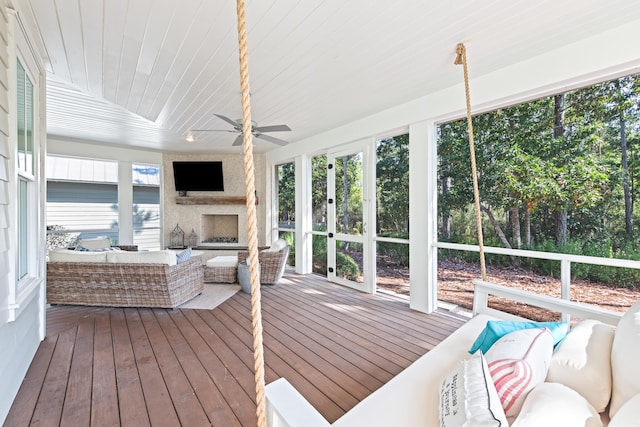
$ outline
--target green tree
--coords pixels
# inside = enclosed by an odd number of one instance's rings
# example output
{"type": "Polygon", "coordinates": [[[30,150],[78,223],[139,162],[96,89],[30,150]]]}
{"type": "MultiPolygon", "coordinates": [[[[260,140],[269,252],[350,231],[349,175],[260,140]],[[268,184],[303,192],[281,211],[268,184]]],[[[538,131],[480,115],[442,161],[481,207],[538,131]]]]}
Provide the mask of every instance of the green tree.
{"type": "Polygon", "coordinates": [[[295,163],[287,163],[277,166],[278,180],[278,223],[287,223],[295,221],[295,163]]]}
{"type": "Polygon", "coordinates": [[[379,141],[376,148],[377,161],[376,166],[376,174],[377,218],[376,225],[378,234],[385,233],[408,233],[409,225],[409,135],[405,134],[379,141]]]}

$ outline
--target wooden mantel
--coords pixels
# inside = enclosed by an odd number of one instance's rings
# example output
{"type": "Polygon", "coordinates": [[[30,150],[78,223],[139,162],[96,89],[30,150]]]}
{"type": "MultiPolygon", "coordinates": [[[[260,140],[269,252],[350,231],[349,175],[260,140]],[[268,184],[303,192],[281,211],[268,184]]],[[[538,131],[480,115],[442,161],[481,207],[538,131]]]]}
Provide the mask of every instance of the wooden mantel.
{"type": "MultiPolygon", "coordinates": [[[[181,205],[246,205],[246,196],[177,196],[176,199],[176,204],[181,205]]],[[[258,203],[258,199],[256,196],[256,206],[258,203]]]]}

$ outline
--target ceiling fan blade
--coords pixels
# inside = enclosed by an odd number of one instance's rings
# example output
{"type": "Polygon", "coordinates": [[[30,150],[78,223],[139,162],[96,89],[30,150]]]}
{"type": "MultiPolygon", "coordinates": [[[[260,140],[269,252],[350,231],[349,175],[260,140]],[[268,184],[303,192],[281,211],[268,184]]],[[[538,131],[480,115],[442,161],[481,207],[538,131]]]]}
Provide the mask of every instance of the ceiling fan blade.
{"type": "Polygon", "coordinates": [[[221,129],[193,129],[189,131],[192,132],[229,132],[233,133],[237,132],[235,130],[221,129]]]}
{"type": "Polygon", "coordinates": [[[255,137],[258,138],[274,143],[281,146],[284,146],[288,144],[288,142],[271,136],[262,134],[255,134],[255,137]]]}
{"type": "Polygon", "coordinates": [[[243,135],[242,133],[237,136],[232,145],[235,146],[237,146],[242,145],[243,141],[243,135]]]}
{"type": "Polygon", "coordinates": [[[213,113],[215,114],[213,115],[225,121],[235,127],[239,124],[235,121],[225,116],[213,113]]]}
{"type": "Polygon", "coordinates": [[[254,131],[261,132],[268,132],[287,131],[291,131],[291,129],[286,125],[274,125],[270,126],[259,126],[254,128],[254,131]]]}

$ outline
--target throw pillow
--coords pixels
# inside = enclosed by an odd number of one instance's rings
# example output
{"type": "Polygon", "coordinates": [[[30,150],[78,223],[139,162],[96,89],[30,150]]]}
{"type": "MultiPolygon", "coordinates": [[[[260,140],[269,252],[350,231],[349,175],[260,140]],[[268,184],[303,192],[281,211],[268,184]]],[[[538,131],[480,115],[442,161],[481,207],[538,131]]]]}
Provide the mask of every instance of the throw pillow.
{"type": "Polygon", "coordinates": [[[78,245],[86,248],[90,250],[96,250],[110,247],[111,245],[110,238],[105,236],[106,237],[102,237],[87,239],[82,239],[78,241],[78,245]]]}
{"type": "Polygon", "coordinates": [[[517,416],[527,394],[537,385],[545,380],[553,349],[553,339],[549,329],[544,328],[540,329],[526,329],[515,331],[504,336],[497,341],[486,354],[486,358],[494,383],[507,417],[517,416]]]}
{"type": "Polygon", "coordinates": [[[508,426],[507,420],[493,384],[484,356],[479,353],[469,359],[462,362],[444,379],[441,385],[440,402],[440,423],[441,427],[488,426],[504,427],[508,426]]]}
{"type": "Polygon", "coordinates": [[[618,409],[622,407],[627,401],[640,392],[640,364],[637,363],[640,358],[640,299],[623,315],[618,324],[615,332],[612,347],[611,357],[612,379],[612,391],[611,402],[609,411],[610,419],[614,417],[618,409]]]}
{"type": "Polygon", "coordinates": [[[176,253],[176,258],[177,264],[179,264],[187,261],[191,258],[192,252],[192,248],[189,247],[176,253]]]}
{"type": "Polygon", "coordinates": [[[76,251],[83,252],[87,252],[92,250],[83,246],[77,245],[74,250],[76,251]]]}
{"type": "Polygon", "coordinates": [[[544,382],[534,388],[528,395],[519,414],[510,427],[551,427],[555,426],[570,427],[602,427],[602,422],[600,416],[587,400],[575,391],[561,384],[544,382]]]}
{"type": "Polygon", "coordinates": [[[282,239],[277,239],[269,248],[264,250],[266,252],[278,252],[286,247],[287,245],[286,241],[282,239]]]}
{"type": "Polygon", "coordinates": [[[626,427],[637,426],[640,419],[640,394],[637,394],[626,402],[616,413],[608,425],[608,427],[626,427]]]}
{"type": "Polygon", "coordinates": [[[614,334],[614,329],[610,326],[589,318],[574,325],[566,337],[558,346],[552,356],[546,381],[564,384],[581,394],[599,412],[604,411],[610,400],[612,379],[611,374],[611,351],[614,334]]]}
{"type": "Polygon", "coordinates": [[[511,332],[524,329],[543,328],[547,328],[552,333],[554,344],[555,345],[563,339],[569,330],[569,324],[565,322],[544,322],[522,321],[500,321],[490,320],[473,344],[469,351],[472,354],[479,350],[486,353],[493,344],[500,338],[511,332]]]}

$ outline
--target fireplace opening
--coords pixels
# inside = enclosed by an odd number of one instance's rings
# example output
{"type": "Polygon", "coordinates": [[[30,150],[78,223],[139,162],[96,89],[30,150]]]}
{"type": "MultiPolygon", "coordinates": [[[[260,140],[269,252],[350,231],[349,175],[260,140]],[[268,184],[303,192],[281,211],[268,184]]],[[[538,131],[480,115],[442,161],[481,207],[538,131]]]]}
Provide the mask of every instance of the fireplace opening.
{"type": "Polygon", "coordinates": [[[238,243],[238,215],[220,214],[203,214],[201,221],[201,244],[238,243]]]}

